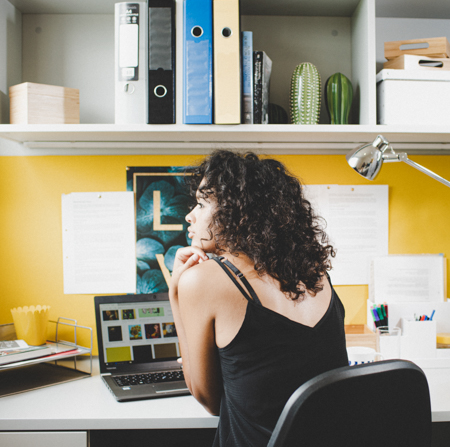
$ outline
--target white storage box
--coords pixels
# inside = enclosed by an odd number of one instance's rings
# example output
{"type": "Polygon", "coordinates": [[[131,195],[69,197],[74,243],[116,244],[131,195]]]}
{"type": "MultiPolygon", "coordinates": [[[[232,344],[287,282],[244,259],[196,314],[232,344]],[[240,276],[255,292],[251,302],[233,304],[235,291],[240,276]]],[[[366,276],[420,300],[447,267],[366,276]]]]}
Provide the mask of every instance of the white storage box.
{"type": "Polygon", "coordinates": [[[450,71],[414,70],[382,69],[377,75],[377,93],[378,123],[390,125],[450,125],[450,71]]]}

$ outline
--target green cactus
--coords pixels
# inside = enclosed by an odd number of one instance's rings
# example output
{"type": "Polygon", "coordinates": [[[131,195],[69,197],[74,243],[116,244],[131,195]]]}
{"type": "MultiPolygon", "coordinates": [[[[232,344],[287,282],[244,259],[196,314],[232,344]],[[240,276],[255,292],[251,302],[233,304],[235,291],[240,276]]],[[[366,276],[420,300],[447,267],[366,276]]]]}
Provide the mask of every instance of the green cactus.
{"type": "Polygon", "coordinates": [[[350,80],[344,75],[338,72],[330,76],[326,82],[325,89],[325,100],[331,124],[349,124],[349,115],[353,97],[353,89],[350,80]]]}
{"type": "Polygon", "coordinates": [[[320,75],[316,67],[309,62],[305,62],[296,67],[291,79],[290,98],[290,115],[292,124],[318,124],[320,111],[321,95],[321,80],[320,75]]]}

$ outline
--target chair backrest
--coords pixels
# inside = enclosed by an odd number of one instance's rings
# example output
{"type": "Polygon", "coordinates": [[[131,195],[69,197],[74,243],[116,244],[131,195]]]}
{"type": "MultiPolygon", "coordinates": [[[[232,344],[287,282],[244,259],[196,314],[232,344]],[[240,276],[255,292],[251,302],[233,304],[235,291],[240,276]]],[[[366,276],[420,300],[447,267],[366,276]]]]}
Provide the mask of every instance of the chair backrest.
{"type": "Polygon", "coordinates": [[[401,360],[388,360],[374,363],[339,368],[322,374],[306,382],[296,390],[286,404],[273,432],[268,447],[314,446],[327,447],[335,446],[382,447],[398,446],[402,447],[431,446],[431,410],[428,383],[425,375],[421,369],[412,362],[401,360]]]}

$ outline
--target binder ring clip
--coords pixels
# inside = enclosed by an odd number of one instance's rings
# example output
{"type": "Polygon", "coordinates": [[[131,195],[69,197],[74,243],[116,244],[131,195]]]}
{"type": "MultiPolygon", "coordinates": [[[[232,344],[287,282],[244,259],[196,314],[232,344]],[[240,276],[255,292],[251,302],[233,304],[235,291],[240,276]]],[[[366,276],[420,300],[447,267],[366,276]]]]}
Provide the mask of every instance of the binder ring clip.
{"type": "Polygon", "coordinates": [[[222,36],[226,38],[230,37],[232,34],[232,30],[230,28],[226,27],[222,29],[222,36]]]}
{"type": "Polygon", "coordinates": [[[202,27],[198,26],[194,26],[191,30],[191,34],[195,37],[199,37],[203,35],[203,31],[202,27]]]}
{"type": "Polygon", "coordinates": [[[167,89],[166,87],[162,85],[159,85],[154,88],[154,92],[155,96],[159,97],[160,98],[165,97],[167,93],[167,89]],[[162,94],[161,92],[162,89],[162,94]]]}

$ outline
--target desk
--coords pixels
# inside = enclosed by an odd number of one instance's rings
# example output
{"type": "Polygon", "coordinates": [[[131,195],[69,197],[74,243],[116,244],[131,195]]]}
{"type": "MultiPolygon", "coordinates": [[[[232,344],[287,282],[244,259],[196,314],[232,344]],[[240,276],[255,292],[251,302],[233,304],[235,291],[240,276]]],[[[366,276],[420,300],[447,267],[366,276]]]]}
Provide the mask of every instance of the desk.
{"type": "Polygon", "coordinates": [[[413,361],[426,373],[430,390],[432,417],[433,422],[450,422],[450,358],[446,357],[447,358],[423,359],[413,361]]]}
{"type": "Polygon", "coordinates": [[[185,429],[202,429],[209,428],[212,433],[218,424],[218,417],[212,416],[191,396],[185,396],[117,403],[99,376],[98,360],[94,358],[92,376],[71,382],[0,398],[0,446],[14,446],[31,445],[38,447],[37,438],[42,437],[42,445],[50,447],[58,445],[82,447],[89,445],[87,441],[89,432],[95,430],[137,430],[160,429],[180,429],[179,434],[185,433],[185,429]],[[31,439],[21,436],[22,441],[15,443],[1,431],[21,432],[30,431],[30,432],[41,431],[40,435],[33,432],[31,439]],[[61,432],[72,432],[67,434],[68,438],[61,443],[61,432]],[[70,444],[71,439],[80,439],[80,435],[84,442],[70,444]]]}
{"type": "MultiPolygon", "coordinates": [[[[86,439],[88,431],[105,430],[122,430],[181,429],[199,429],[215,429],[219,418],[209,415],[192,396],[187,396],[120,403],[116,402],[103,383],[99,374],[97,362],[95,358],[93,376],[76,381],[6,397],[0,398],[0,431],[22,432],[33,431],[83,432],[86,439]]],[[[450,421],[450,359],[428,359],[430,360],[417,362],[426,372],[430,388],[433,422],[441,422],[450,421]]],[[[3,443],[0,433],[0,445],[14,445],[3,443]]],[[[36,438],[33,438],[33,445],[37,447],[36,438]]],[[[52,444],[47,442],[45,445],[49,446],[62,444],[52,444]]]]}

